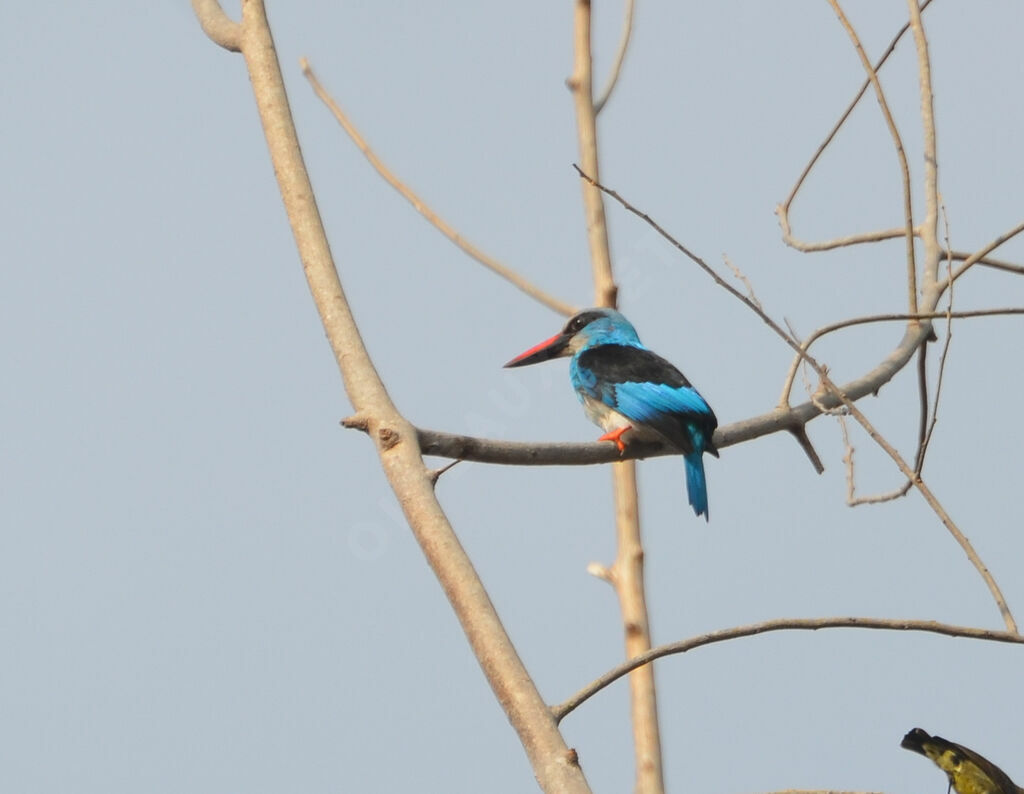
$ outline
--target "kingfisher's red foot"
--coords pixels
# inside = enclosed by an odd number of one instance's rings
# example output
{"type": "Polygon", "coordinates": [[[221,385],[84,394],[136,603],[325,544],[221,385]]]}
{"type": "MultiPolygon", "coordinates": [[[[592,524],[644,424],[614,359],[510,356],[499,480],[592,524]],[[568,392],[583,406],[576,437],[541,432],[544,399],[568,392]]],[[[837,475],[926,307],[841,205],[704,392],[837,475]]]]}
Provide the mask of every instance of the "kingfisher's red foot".
{"type": "Polygon", "coordinates": [[[598,440],[601,441],[614,441],[618,448],[620,455],[624,452],[626,447],[625,443],[621,440],[621,436],[628,431],[632,429],[632,427],[627,425],[627,426],[608,432],[601,436],[598,440]]]}

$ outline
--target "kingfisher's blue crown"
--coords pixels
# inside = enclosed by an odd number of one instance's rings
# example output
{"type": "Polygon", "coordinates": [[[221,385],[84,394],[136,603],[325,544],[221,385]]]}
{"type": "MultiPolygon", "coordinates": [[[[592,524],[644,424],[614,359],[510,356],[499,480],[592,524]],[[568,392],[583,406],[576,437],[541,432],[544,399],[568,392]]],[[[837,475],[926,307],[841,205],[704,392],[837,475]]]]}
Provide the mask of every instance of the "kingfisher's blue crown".
{"type": "Polygon", "coordinates": [[[565,332],[576,336],[579,341],[572,346],[578,351],[587,348],[605,344],[615,344],[627,346],[640,346],[640,340],[633,326],[621,313],[612,309],[600,308],[587,310],[576,315],[566,325],[565,332]]]}

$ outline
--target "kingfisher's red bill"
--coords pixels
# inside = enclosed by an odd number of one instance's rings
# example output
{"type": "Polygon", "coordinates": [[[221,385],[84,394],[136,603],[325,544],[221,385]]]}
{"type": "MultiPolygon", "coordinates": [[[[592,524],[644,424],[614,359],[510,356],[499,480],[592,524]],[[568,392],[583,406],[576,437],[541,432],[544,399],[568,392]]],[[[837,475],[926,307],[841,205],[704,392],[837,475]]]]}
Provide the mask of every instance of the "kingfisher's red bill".
{"type": "Polygon", "coordinates": [[[559,333],[527,350],[512,359],[504,365],[505,369],[537,363],[561,356],[566,354],[566,350],[572,336],[565,333],[559,333]]]}

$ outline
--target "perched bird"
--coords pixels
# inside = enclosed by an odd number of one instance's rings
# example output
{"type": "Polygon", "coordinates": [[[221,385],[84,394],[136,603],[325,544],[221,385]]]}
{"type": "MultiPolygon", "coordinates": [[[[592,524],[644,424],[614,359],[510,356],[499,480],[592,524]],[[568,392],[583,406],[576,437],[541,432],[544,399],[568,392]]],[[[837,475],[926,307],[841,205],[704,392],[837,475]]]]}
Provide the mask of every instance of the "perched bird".
{"type": "Polygon", "coordinates": [[[718,422],[712,409],[677,368],[642,345],[634,328],[623,315],[612,309],[596,308],[582,311],[571,318],[560,333],[513,358],[504,367],[519,367],[558,357],[571,356],[570,380],[589,418],[607,432],[598,439],[614,441],[621,452],[625,450],[624,434],[628,439],[660,441],[680,451],[684,456],[689,501],[697,516],[708,516],[708,502],[703,457],[705,452],[718,456],[712,437],[718,422]]]}
{"type": "Polygon", "coordinates": [[[1024,789],[1020,788],[999,768],[979,754],[963,746],[937,736],[931,736],[920,728],[914,728],[903,737],[901,747],[927,756],[948,775],[950,789],[962,794],[1024,794],[1024,789]]]}

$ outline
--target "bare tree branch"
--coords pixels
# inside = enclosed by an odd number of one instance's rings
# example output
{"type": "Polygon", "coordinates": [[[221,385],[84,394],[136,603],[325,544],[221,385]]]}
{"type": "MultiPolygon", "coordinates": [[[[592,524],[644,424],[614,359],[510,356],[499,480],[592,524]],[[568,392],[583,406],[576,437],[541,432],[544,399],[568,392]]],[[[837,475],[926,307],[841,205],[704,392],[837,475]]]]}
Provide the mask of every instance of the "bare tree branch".
{"type": "MultiPolygon", "coordinates": [[[[616,534],[616,557],[609,571],[611,583],[619,600],[624,632],[625,656],[629,658],[649,650],[652,645],[646,598],[644,567],[644,553],[640,528],[639,507],[635,462],[631,460],[613,463],[613,480],[616,534]]],[[[629,677],[636,766],[636,780],[635,791],[639,794],[657,794],[664,790],[657,694],[653,666],[641,674],[639,670],[629,677]]]]}
{"type": "MultiPolygon", "coordinates": [[[[859,37],[840,6],[837,0],[828,0],[846,30],[852,42],[872,85],[885,122],[891,135],[899,163],[903,194],[904,229],[907,270],[909,312],[914,313],[918,311],[917,300],[916,267],[914,244],[914,230],[910,174],[904,146],[876,72],[865,52],[859,37]]],[[[915,0],[909,0],[913,5],[914,11],[920,13],[915,0]]]]}
{"type": "MultiPolygon", "coordinates": [[[[863,83],[859,90],[804,168],[787,197],[776,209],[783,235],[783,240],[786,245],[803,252],[814,252],[831,250],[836,248],[903,237],[906,233],[906,229],[895,229],[849,236],[819,243],[808,243],[793,237],[789,218],[790,208],[807,177],[872,83],[869,76],[863,83]]],[[[909,21],[897,33],[873,67],[873,71],[877,73],[895,50],[897,44],[910,27],[909,21]]],[[[920,7],[922,11],[929,6],[932,0],[925,0],[920,7]]]]}
{"type": "Polygon", "coordinates": [[[895,500],[906,495],[914,485],[910,479],[905,479],[903,485],[896,489],[878,494],[863,496],[856,496],[855,459],[855,448],[851,441],[845,416],[839,415],[838,419],[840,427],[845,451],[843,460],[846,470],[846,477],[847,489],[846,504],[851,507],[855,507],[868,504],[877,504],[895,500]]]}
{"type": "MultiPolygon", "coordinates": [[[[1016,623],[996,582],[969,542],[924,482],[906,463],[892,445],[877,432],[854,403],[867,394],[865,387],[872,382],[877,382],[874,392],[904,367],[917,348],[932,336],[931,321],[909,323],[905,330],[903,339],[894,351],[871,371],[840,388],[829,378],[827,369],[802,349],[801,344],[789,333],[784,330],[754,302],[722,279],[711,267],[676,240],[648,216],[635,208],[615,192],[597,183],[593,184],[620,202],[624,207],[645,220],[654,229],[712,277],[716,283],[746,305],[802,357],[818,376],[823,388],[822,394],[815,394],[809,404],[818,413],[843,405],[892,459],[900,470],[911,480],[933,510],[964,550],[968,557],[987,585],[1008,628],[1016,631],[1016,623]]],[[[942,290],[927,288],[928,310],[933,309],[942,290]]],[[[794,415],[805,406],[799,406],[791,410],[794,415]]],[[[776,409],[779,413],[786,414],[785,409],[776,409]]]]}
{"type": "Polygon", "coordinates": [[[792,237],[788,219],[779,214],[779,220],[785,244],[803,253],[813,253],[829,251],[841,248],[905,238],[907,230],[900,228],[894,228],[854,234],[817,242],[803,242],[792,237]]]}
{"type": "MultiPolygon", "coordinates": [[[[938,235],[938,161],[932,90],[930,57],[920,9],[916,0],[907,0],[911,28],[917,53],[923,146],[923,189],[925,205],[925,216],[920,227],[924,258],[923,271],[926,291],[936,290],[938,273],[942,252],[938,235]]],[[[911,311],[918,311],[916,300],[910,307],[911,311]]],[[[936,304],[931,302],[925,309],[932,310],[936,304]]],[[[908,236],[908,244],[913,250],[913,242],[908,236]]]]}
{"type": "MultiPolygon", "coordinates": [[[[574,70],[567,83],[573,95],[576,113],[581,163],[597,180],[599,172],[596,123],[592,89],[591,26],[591,10],[589,0],[574,0],[574,70]]],[[[591,258],[596,297],[595,306],[617,306],[617,287],[613,279],[603,201],[596,187],[581,182],[582,197],[591,258]]]]}
{"type": "Polygon", "coordinates": [[[883,794],[882,792],[862,791],[824,790],[808,790],[791,789],[772,792],[766,792],[766,794],[883,794]]]}
{"type": "Polygon", "coordinates": [[[1024,223],[1022,223],[996,238],[991,242],[973,254],[967,257],[957,269],[953,271],[952,280],[957,281],[964,273],[987,257],[987,255],[1014,237],[1024,231],[1024,223]]]}
{"type": "Polygon", "coordinates": [[[926,632],[948,636],[1024,645],[1024,636],[1013,632],[991,630],[950,624],[927,620],[908,620],[849,616],[842,617],[779,619],[719,630],[659,646],[610,670],[552,709],[557,721],[561,720],[589,698],[628,673],[657,659],[690,651],[707,645],[779,631],[814,631],[831,628],[846,628],[926,632]]]}
{"type": "MultiPolygon", "coordinates": [[[[791,408],[779,407],[775,411],[721,428],[715,434],[716,446],[720,437],[723,443],[736,443],[768,433],[805,424],[825,410],[837,407],[843,401],[834,395],[826,395],[821,399],[807,402],[791,408]]],[[[920,345],[931,333],[930,326],[912,323],[905,331],[903,338],[894,350],[875,368],[842,386],[842,393],[852,401],[876,392],[903,368],[920,345]]],[[[753,301],[726,281],[701,258],[689,250],[648,215],[635,207],[615,191],[595,182],[597,187],[620,203],[624,208],[646,222],[661,236],[708,274],[717,284],[746,305],[799,355],[812,361],[802,349],[800,343],[753,301]]],[[[583,180],[592,181],[590,177],[574,165],[583,180]]]]}
{"type": "Polygon", "coordinates": [[[410,203],[432,225],[465,253],[495,273],[532,298],[556,312],[565,316],[573,315],[578,309],[540,289],[514,270],[492,257],[468,240],[430,208],[425,201],[395,175],[372,150],[364,138],[319,81],[305,58],[300,63],[303,73],[317,96],[328,108],[356,146],[383,179],[410,203]]]}
{"type": "MultiPolygon", "coordinates": [[[[624,625],[624,639],[627,658],[651,648],[650,630],[646,603],[635,463],[631,460],[622,460],[612,469],[616,524],[617,554],[610,571],[624,625]]],[[[664,786],[656,691],[653,669],[649,668],[630,676],[631,709],[636,765],[635,791],[639,794],[662,794],[664,786]]],[[[590,0],[574,0],[574,71],[569,83],[575,104],[581,162],[594,174],[598,173],[599,164],[596,113],[593,99],[592,76],[591,11],[590,0]]],[[[592,265],[596,306],[617,306],[618,289],[613,277],[603,196],[595,186],[580,182],[592,265]]]]}
{"type": "Polygon", "coordinates": [[[935,397],[931,412],[931,421],[919,452],[918,460],[915,466],[915,471],[919,473],[923,471],[924,461],[937,423],[947,360],[951,344],[953,324],[954,286],[952,275],[952,268],[953,254],[949,247],[949,234],[948,219],[943,206],[943,213],[947,254],[947,281],[946,288],[948,295],[945,330],[945,337],[940,358],[936,382],[935,397]]]}
{"type": "MultiPolygon", "coordinates": [[[[1001,270],[1019,275],[1024,275],[1024,266],[1019,265],[1001,260],[988,257],[982,257],[976,261],[976,263],[988,267],[1001,270]]],[[[951,258],[955,261],[962,261],[970,258],[972,254],[960,251],[950,251],[951,258]]]]}
{"type": "Polygon", "coordinates": [[[574,751],[570,751],[502,625],[481,582],[436,499],[430,474],[422,460],[414,429],[395,408],[363,344],[338,277],[298,142],[262,0],[247,0],[243,5],[242,33],[239,46],[244,55],[278,183],[309,286],[343,378],[346,392],[374,441],[385,472],[413,532],[445,592],[497,698],[519,736],[542,789],[553,792],[589,792],[574,751]]]}
{"type": "Polygon", "coordinates": [[[784,407],[788,404],[798,368],[803,360],[802,352],[807,352],[812,344],[821,338],[836,331],[860,325],[887,322],[904,322],[914,320],[927,320],[948,318],[953,319],[1019,315],[1024,313],[1024,308],[1016,307],[997,308],[951,312],[937,311],[913,314],[901,313],[870,315],[839,321],[817,329],[802,342],[800,350],[794,358],[787,373],[779,403],[780,407],[784,407]]]}
{"type": "Polygon", "coordinates": [[[808,363],[815,369],[825,386],[842,401],[849,413],[861,424],[871,437],[892,459],[901,471],[914,485],[965,553],[986,584],[998,608],[1009,631],[1017,632],[1016,622],[1000,589],[994,578],[970,542],[949,515],[919,474],[915,473],[898,452],[873,426],[853,402],[847,399],[831,381],[821,366],[812,359],[808,358],[808,363]]]}
{"type": "Polygon", "coordinates": [[[626,0],[625,5],[623,25],[619,43],[610,73],[604,88],[599,97],[594,103],[594,109],[595,115],[600,114],[617,84],[631,37],[635,4],[635,0],[626,0]]]}
{"type": "Polygon", "coordinates": [[[233,52],[239,52],[241,48],[242,25],[230,19],[225,13],[217,0],[192,0],[193,9],[204,32],[213,42],[226,49],[233,52]]]}

